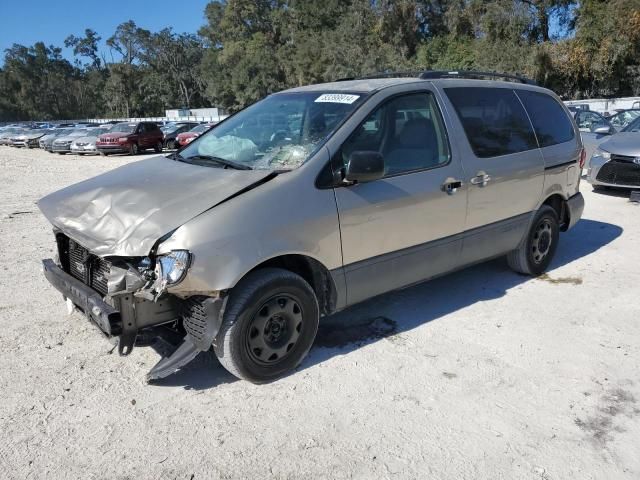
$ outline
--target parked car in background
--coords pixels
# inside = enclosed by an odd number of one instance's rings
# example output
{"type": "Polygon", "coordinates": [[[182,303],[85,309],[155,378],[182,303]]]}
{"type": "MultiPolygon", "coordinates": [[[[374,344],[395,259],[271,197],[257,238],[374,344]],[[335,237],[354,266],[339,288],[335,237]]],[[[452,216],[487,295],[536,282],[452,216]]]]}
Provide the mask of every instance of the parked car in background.
{"type": "Polygon", "coordinates": [[[615,114],[608,118],[608,120],[611,124],[616,130],[616,131],[620,131],[634,120],[640,116],[640,109],[630,109],[626,110],[623,110],[615,114]]]}
{"type": "Polygon", "coordinates": [[[56,128],[51,130],[44,136],[39,139],[39,147],[44,150],[50,152],[52,151],[53,142],[57,137],[62,136],[71,132],[74,128],[56,128]]]}
{"type": "Polygon", "coordinates": [[[608,136],[601,141],[594,150],[589,162],[587,173],[587,180],[596,188],[601,187],[640,188],[640,116],[618,133],[608,136]]]}
{"type": "Polygon", "coordinates": [[[606,139],[617,131],[615,127],[605,118],[599,113],[587,110],[574,113],[574,118],[581,134],[585,150],[586,158],[590,158],[598,144],[606,139]]]}
{"type": "Polygon", "coordinates": [[[70,148],[71,153],[80,155],[89,154],[98,154],[96,143],[99,136],[110,131],[110,127],[106,127],[90,128],[86,130],[85,135],[77,138],[72,141],[70,148]]]}
{"type": "Polygon", "coordinates": [[[27,130],[20,134],[11,138],[11,145],[16,147],[37,148],[39,144],[39,139],[43,137],[46,134],[46,130],[42,129],[31,129],[27,130]]]}
{"type": "Polygon", "coordinates": [[[612,127],[611,123],[602,115],[596,112],[587,110],[582,110],[574,112],[574,118],[578,127],[581,132],[593,132],[595,129],[605,127],[612,127]]]}
{"type": "Polygon", "coordinates": [[[43,271],[48,281],[107,335],[119,338],[118,351],[125,356],[133,350],[138,334],[147,338],[164,334],[183,337],[182,343],[150,371],[149,380],[167,376],[212,347],[222,365],[235,376],[257,383],[269,382],[294,370],[311,349],[321,317],[383,293],[411,285],[483,261],[504,256],[516,272],[537,277],[549,267],[560,241],[560,234],[578,223],[585,204],[578,188],[584,156],[578,129],[556,95],[521,78],[518,83],[442,77],[456,72],[425,72],[413,78],[370,78],[298,87],[272,95],[235,114],[169,157],[161,156],[128,164],[48,195],[37,204],[53,226],[60,259],[43,259],[43,271]]]}
{"type": "Polygon", "coordinates": [[[0,133],[0,145],[11,145],[11,138],[21,134],[25,131],[23,128],[17,127],[8,127],[0,133]]]}
{"type": "Polygon", "coordinates": [[[170,123],[166,125],[161,128],[163,135],[164,148],[171,149],[178,148],[177,137],[180,133],[187,132],[199,124],[196,122],[176,122],[174,123],[170,123]]]}
{"type": "Polygon", "coordinates": [[[124,122],[116,124],[109,132],[99,136],[96,145],[98,152],[102,155],[108,155],[114,153],[127,153],[134,155],[141,151],[149,149],[153,149],[158,153],[162,152],[163,146],[163,133],[155,122],[124,122]]]}
{"type": "Polygon", "coordinates": [[[181,147],[189,143],[199,136],[207,131],[215,125],[215,123],[204,123],[206,124],[201,124],[194,127],[190,130],[186,132],[179,133],[176,138],[177,147],[181,147]]]}
{"type": "Polygon", "coordinates": [[[77,128],[72,130],[64,135],[59,136],[54,139],[52,143],[51,151],[60,154],[65,154],[71,152],[71,143],[76,139],[85,135],[86,135],[87,129],[83,128],[77,128]]]}

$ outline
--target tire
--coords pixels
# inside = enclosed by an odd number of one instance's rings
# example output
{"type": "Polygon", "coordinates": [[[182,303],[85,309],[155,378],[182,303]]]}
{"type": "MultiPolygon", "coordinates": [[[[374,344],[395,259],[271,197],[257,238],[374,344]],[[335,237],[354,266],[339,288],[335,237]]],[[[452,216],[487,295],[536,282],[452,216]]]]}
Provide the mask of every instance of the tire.
{"type": "Polygon", "coordinates": [[[163,145],[161,141],[160,141],[158,142],[157,142],[154,148],[154,151],[157,153],[161,153],[163,150],[163,145]]]}
{"type": "Polygon", "coordinates": [[[139,151],[139,149],[137,143],[132,143],[129,148],[129,155],[137,155],[139,151]]]}
{"type": "Polygon", "coordinates": [[[525,275],[538,276],[545,272],[553,258],[558,245],[560,228],[557,213],[553,208],[547,205],[543,205],[536,214],[529,230],[517,249],[511,252],[507,256],[507,260],[510,267],[515,271],[525,275]]]}
{"type": "Polygon", "coordinates": [[[99,155],[101,156],[105,156],[105,157],[109,155],[110,154],[104,151],[99,151],[99,155]]]}
{"type": "Polygon", "coordinates": [[[319,309],[317,299],[311,286],[300,276],[290,271],[274,268],[265,268],[250,273],[233,288],[227,303],[222,324],[213,345],[214,351],[220,362],[228,371],[237,377],[257,384],[271,382],[297,367],[310,350],[317,332],[319,320],[319,309]]]}

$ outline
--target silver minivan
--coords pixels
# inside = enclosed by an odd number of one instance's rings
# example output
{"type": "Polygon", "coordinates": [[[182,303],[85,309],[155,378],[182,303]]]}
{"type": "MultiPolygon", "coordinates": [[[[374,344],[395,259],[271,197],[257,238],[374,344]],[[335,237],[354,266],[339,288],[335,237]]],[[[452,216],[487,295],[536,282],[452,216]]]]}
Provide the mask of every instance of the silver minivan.
{"type": "Polygon", "coordinates": [[[320,318],[374,296],[420,282],[484,260],[506,255],[511,268],[525,275],[540,275],[548,266],[558,246],[559,232],[569,230],[580,218],[585,204],[578,188],[584,157],[580,134],[567,109],[553,93],[521,78],[497,75],[507,81],[486,80],[488,75],[470,72],[425,72],[411,76],[384,76],[293,88],[270,96],[233,115],[174,154],[134,162],[53,193],[41,199],[38,206],[53,225],[59,258],[42,260],[45,276],[65,297],[69,307],[79,309],[109,337],[117,338],[120,355],[160,337],[175,347],[147,374],[148,379],[162,378],[182,367],[202,351],[213,349],[223,366],[236,376],[257,383],[272,381],[296,367],[312,347],[320,318]]]}

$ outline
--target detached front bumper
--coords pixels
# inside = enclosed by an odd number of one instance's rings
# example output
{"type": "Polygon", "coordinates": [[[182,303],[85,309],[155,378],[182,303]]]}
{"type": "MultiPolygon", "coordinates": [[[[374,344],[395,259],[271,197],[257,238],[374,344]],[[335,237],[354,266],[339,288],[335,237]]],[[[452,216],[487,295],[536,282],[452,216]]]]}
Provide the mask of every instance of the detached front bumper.
{"type": "Polygon", "coordinates": [[[116,308],[104,301],[100,293],[66,272],[51,259],[42,260],[44,274],[48,281],[80,310],[108,337],[118,337],[118,352],[122,355],[128,355],[135,345],[148,344],[149,339],[166,336],[173,337],[170,343],[174,344],[175,336],[184,334],[170,329],[162,330],[162,325],[174,322],[181,318],[186,332],[180,343],[171,354],[162,358],[147,375],[148,380],[164,378],[186,365],[201,352],[209,349],[220,328],[221,318],[226,298],[204,298],[193,297],[176,305],[177,300],[169,297],[156,303],[140,299],[133,299],[133,295],[125,295],[126,302],[115,302],[116,308]]]}
{"type": "Polygon", "coordinates": [[[51,284],[76,306],[83,311],[86,316],[90,320],[107,336],[114,336],[122,334],[122,318],[120,312],[104,301],[99,293],[64,271],[51,259],[44,259],[42,262],[44,275],[51,284]]]}

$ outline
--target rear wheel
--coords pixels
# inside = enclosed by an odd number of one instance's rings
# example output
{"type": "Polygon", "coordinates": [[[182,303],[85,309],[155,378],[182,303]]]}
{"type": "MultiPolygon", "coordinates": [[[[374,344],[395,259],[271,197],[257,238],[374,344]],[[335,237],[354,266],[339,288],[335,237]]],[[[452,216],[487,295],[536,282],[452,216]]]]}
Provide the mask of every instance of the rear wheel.
{"type": "Polygon", "coordinates": [[[134,155],[138,154],[139,150],[138,146],[136,143],[132,143],[129,148],[129,153],[130,155],[134,155]]]}
{"type": "Polygon", "coordinates": [[[157,142],[154,148],[155,152],[157,153],[161,153],[163,149],[163,145],[161,141],[160,141],[158,142],[157,142]]]}
{"type": "Polygon", "coordinates": [[[232,291],[226,307],[222,325],[214,343],[214,350],[221,364],[236,377],[256,383],[264,383],[274,380],[295,368],[307,354],[316,336],[319,320],[319,308],[313,289],[301,276],[286,270],[270,268],[255,271],[246,276],[232,291]]]}
{"type": "Polygon", "coordinates": [[[541,275],[548,267],[553,258],[558,245],[559,237],[559,223],[556,211],[551,207],[547,205],[543,205],[539,210],[536,215],[529,231],[518,248],[507,255],[507,259],[510,267],[517,272],[527,275],[536,276],[541,275]]]}

